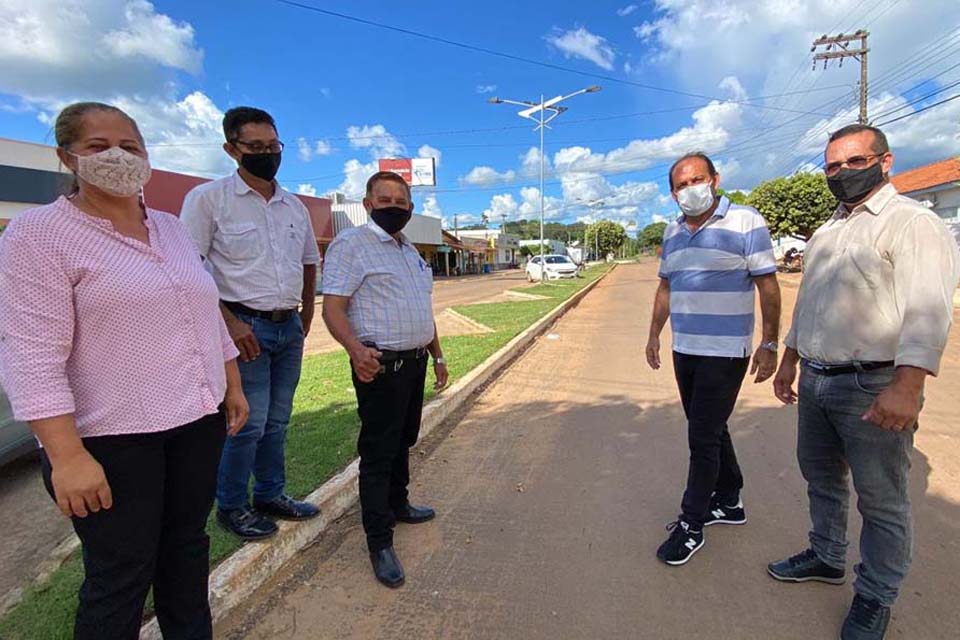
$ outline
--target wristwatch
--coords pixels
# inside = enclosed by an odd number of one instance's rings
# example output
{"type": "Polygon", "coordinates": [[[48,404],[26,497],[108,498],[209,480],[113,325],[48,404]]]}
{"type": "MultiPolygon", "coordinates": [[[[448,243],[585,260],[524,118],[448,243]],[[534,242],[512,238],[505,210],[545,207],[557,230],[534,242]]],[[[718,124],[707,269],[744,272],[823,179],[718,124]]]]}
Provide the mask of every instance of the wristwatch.
{"type": "Polygon", "coordinates": [[[774,341],[770,341],[766,342],[761,342],[760,347],[766,350],[776,353],[778,352],[778,342],[774,341]]]}
{"type": "Polygon", "coordinates": [[[445,358],[441,357],[437,357],[435,358],[434,359],[434,364],[437,365],[444,365],[447,363],[446,362],[445,358]]]}

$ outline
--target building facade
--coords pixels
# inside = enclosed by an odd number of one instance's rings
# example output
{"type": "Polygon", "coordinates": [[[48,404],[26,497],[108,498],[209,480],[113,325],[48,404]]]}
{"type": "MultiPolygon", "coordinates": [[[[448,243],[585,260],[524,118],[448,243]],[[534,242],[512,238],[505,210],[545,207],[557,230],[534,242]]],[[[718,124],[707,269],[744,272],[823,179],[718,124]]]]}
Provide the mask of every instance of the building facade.
{"type": "Polygon", "coordinates": [[[946,222],[955,224],[960,222],[960,158],[951,158],[896,174],[890,180],[900,193],[919,201],[932,210],[946,222]]]}
{"type": "Polygon", "coordinates": [[[520,259],[520,241],[518,237],[504,232],[498,229],[480,229],[476,230],[459,230],[456,235],[460,239],[480,240],[486,242],[488,247],[486,262],[493,269],[504,269],[518,266],[520,259]]]}

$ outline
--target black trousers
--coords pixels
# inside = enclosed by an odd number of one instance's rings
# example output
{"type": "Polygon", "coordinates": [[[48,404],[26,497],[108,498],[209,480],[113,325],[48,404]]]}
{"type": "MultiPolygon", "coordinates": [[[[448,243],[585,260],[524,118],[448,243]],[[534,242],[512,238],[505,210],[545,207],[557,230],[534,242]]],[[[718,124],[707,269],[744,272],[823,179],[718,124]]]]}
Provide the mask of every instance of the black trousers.
{"type": "Polygon", "coordinates": [[[358,402],[358,411],[361,421],[358,449],[360,458],[359,473],[359,489],[363,524],[369,550],[375,552],[393,545],[394,512],[408,505],[409,461],[409,449],[417,442],[421,419],[427,363],[427,356],[385,363],[384,370],[371,383],[363,383],[353,376],[358,402]]]}
{"type": "MultiPolygon", "coordinates": [[[[113,508],[71,520],[81,542],[85,576],[80,592],[74,632],[76,640],[137,640],[146,597],[152,585],[158,621],[165,640],[196,640],[213,638],[208,598],[209,540],[204,528],[214,500],[219,460],[226,432],[225,415],[221,412],[165,432],[83,438],[83,445],[102,466],[113,495],[113,508]]],[[[44,453],[42,460],[43,478],[48,491],[53,497],[50,462],[44,453]]]]}
{"type": "Polygon", "coordinates": [[[743,486],[743,478],[726,422],[733,411],[749,362],[749,358],[728,358],[690,355],[674,352],[674,367],[683,406],[688,423],[688,438],[690,458],[687,484],[681,507],[683,518],[697,530],[701,527],[710,505],[713,493],[734,504],[743,486]]]}

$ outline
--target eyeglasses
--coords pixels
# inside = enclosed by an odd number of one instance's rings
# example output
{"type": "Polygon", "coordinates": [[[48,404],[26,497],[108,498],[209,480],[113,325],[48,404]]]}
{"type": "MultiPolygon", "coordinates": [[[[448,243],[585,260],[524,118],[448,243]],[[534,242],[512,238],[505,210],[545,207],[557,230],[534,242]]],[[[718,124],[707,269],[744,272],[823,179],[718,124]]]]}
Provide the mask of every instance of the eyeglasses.
{"type": "Polygon", "coordinates": [[[844,166],[856,170],[861,170],[867,168],[870,164],[870,160],[874,158],[886,155],[886,151],[881,153],[864,156],[853,156],[842,162],[835,162],[824,165],[824,173],[828,176],[835,176],[844,166]]]}
{"type": "Polygon", "coordinates": [[[236,146],[241,145],[247,148],[251,153],[256,154],[270,153],[273,154],[281,153],[285,146],[283,142],[278,141],[266,145],[259,142],[249,142],[237,139],[231,142],[236,146]]]}

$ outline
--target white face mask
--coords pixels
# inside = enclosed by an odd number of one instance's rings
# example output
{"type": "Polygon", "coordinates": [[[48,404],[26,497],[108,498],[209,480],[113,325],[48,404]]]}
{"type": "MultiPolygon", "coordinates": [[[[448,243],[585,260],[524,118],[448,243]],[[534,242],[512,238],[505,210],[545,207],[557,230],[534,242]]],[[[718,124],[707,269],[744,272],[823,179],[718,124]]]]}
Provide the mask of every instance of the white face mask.
{"type": "Polygon", "coordinates": [[[119,197],[128,197],[137,194],[148,181],[151,175],[151,168],[148,160],[118,147],[112,147],[107,150],[90,155],[70,154],[77,158],[77,176],[84,181],[106,192],[119,197]]]}
{"type": "Polygon", "coordinates": [[[683,213],[688,216],[696,217],[707,211],[713,204],[715,199],[712,188],[713,184],[708,182],[683,188],[677,194],[677,198],[679,206],[683,213]]]}

